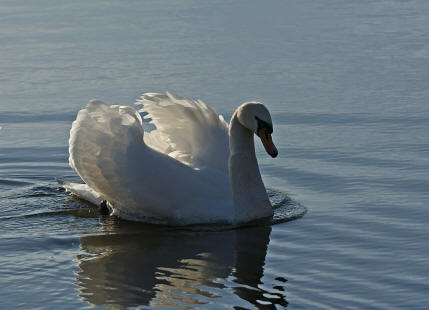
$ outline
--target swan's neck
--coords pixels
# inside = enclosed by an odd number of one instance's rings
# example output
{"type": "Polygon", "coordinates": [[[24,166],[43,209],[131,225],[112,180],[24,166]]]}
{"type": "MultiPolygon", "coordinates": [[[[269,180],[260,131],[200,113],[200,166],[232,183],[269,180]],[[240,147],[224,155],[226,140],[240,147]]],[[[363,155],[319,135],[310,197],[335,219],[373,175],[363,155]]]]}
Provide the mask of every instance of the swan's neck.
{"type": "Polygon", "coordinates": [[[273,214],[272,208],[261,177],[255,153],[253,132],[242,125],[239,121],[235,113],[231,120],[229,128],[229,141],[230,147],[229,170],[230,179],[234,204],[235,218],[236,223],[244,222],[259,218],[270,216],[273,214]]]}

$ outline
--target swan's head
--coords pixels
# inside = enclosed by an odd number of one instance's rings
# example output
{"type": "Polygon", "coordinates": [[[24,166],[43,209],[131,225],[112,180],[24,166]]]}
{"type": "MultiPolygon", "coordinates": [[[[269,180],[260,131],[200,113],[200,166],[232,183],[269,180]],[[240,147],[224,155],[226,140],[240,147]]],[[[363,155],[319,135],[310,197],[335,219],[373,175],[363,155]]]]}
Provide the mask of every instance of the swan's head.
{"type": "Polygon", "coordinates": [[[239,107],[237,111],[237,116],[240,123],[245,127],[256,134],[261,140],[264,147],[268,154],[274,158],[278,155],[278,151],[273,142],[271,135],[273,131],[273,127],[271,117],[269,112],[267,108],[262,104],[258,102],[246,102],[239,107]]]}

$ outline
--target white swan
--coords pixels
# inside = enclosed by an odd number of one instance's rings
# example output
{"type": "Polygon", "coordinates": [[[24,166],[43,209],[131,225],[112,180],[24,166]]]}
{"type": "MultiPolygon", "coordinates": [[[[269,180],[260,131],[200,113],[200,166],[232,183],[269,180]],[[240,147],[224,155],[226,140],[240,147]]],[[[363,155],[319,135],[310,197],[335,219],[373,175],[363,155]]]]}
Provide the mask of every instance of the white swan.
{"type": "Polygon", "coordinates": [[[153,93],[144,94],[136,104],[144,105],[138,112],[144,112],[156,129],[149,132],[144,132],[140,114],[131,107],[114,105],[109,107],[100,101],[90,101],[85,109],[79,112],[70,132],[69,149],[69,163],[86,184],[61,183],[66,189],[82,198],[98,204],[106,199],[114,214],[128,219],[179,225],[201,223],[226,223],[237,224],[260,218],[272,216],[273,211],[260,175],[254,148],[253,133],[259,136],[267,152],[273,157],[277,157],[277,150],[271,139],[272,123],[269,112],[263,104],[256,102],[243,103],[234,113],[229,125],[216,112],[201,101],[182,98],[167,92],[166,95],[153,93]]]}

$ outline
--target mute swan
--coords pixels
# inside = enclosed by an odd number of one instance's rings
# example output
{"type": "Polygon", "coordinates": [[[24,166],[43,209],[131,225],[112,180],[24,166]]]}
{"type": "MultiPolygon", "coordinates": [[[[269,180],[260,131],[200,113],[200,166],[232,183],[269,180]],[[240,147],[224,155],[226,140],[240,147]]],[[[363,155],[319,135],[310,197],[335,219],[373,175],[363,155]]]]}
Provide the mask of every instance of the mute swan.
{"type": "Polygon", "coordinates": [[[106,105],[102,101],[93,100],[79,112],[70,132],[69,149],[69,163],[86,184],[62,182],[63,188],[97,205],[106,200],[113,214],[127,219],[178,225],[202,223],[222,223],[237,224],[273,215],[273,210],[260,174],[254,147],[253,133],[260,138],[268,154],[275,158],[279,154],[271,138],[273,129],[270,113],[263,104],[256,102],[247,102],[238,107],[231,119],[229,126],[222,117],[201,101],[182,98],[168,92],[164,94],[146,93],[136,103],[144,106],[138,111],[128,106],[106,105]],[[145,113],[144,118],[149,120],[157,129],[144,132],[140,112],[145,113]]]}

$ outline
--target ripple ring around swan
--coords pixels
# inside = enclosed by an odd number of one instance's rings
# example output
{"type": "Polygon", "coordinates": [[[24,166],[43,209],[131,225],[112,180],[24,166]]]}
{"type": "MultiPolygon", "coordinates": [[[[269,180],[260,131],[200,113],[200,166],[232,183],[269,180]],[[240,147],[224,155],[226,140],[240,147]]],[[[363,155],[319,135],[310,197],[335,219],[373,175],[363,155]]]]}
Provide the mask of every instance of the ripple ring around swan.
{"type": "Polygon", "coordinates": [[[305,207],[298,202],[292,199],[286,194],[277,190],[267,188],[267,193],[273,208],[274,213],[273,217],[268,219],[266,218],[256,220],[238,225],[222,224],[221,223],[215,224],[198,224],[176,227],[179,229],[198,231],[219,231],[228,230],[251,226],[274,225],[291,221],[301,218],[306,214],[307,210],[305,207]]]}

